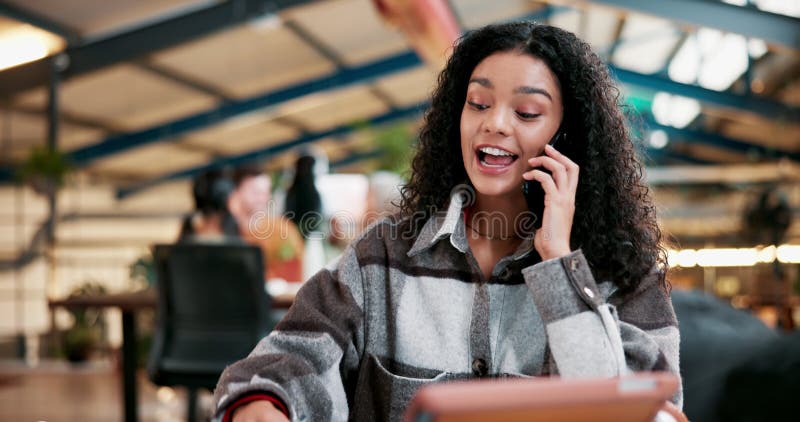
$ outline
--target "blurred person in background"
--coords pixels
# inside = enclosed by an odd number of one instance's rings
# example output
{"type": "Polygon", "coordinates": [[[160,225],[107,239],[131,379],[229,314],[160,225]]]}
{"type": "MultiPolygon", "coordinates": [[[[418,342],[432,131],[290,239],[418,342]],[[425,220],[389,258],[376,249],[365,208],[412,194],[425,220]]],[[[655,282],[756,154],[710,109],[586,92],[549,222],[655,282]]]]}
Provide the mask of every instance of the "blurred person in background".
{"type": "Polygon", "coordinates": [[[393,214],[399,211],[399,204],[402,198],[401,191],[403,180],[398,174],[387,171],[377,171],[369,176],[369,182],[367,196],[367,206],[365,214],[365,223],[363,227],[366,228],[368,225],[382,217],[393,214]]]}
{"type": "Polygon", "coordinates": [[[284,215],[295,223],[304,237],[308,238],[312,232],[320,231],[323,221],[321,196],[315,185],[315,174],[314,170],[316,159],[307,153],[297,159],[295,167],[294,179],[286,194],[284,215]]]}
{"type": "Polygon", "coordinates": [[[341,254],[353,239],[357,237],[371,224],[399,211],[397,204],[401,201],[400,189],[403,182],[402,178],[395,173],[387,171],[377,171],[368,176],[368,182],[366,196],[366,206],[364,212],[360,215],[348,212],[344,214],[334,213],[329,220],[329,230],[326,245],[325,243],[326,262],[330,262],[341,254]]]}
{"type": "Polygon", "coordinates": [[[192,188],[192,192],[196,210],[184,218],[179,236],[178,242],[203,241],[230,241],[239,239],[239,229],[235,219],[228,209],[228,199],[235,188],[233,181],[221,170],[209,170],[195,177],[192,188]]]}
{"type": "Polygon", "coordinates": [[[240,235],[247,243],[260,246],[264,252],[266,280],[281,279],[292,282],[302,281],[302,269],[304,245],[302,236],[295,225],[289,220],[274,213],[270,206],[271,202],[271,180],[260,168],[253,166],[242,166],[234,170],[233,177],[235,188],[228,200],[228,206],[238,225],[240,235]]]}

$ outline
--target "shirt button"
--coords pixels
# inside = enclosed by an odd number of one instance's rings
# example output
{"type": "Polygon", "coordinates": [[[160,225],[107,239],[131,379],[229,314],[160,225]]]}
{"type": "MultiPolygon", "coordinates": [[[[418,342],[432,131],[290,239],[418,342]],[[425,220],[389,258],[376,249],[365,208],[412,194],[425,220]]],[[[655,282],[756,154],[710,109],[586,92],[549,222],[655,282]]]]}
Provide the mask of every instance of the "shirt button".
{"type": "Polygon", "coordinates": [[[587,296],[591,299],[593,299],[595,295],[594,294],[592,290],[588,287],[584,287],[583,290],[587,296]]]}
{"type": "Polygon", "coordinates": [[[480,358],[475,358],[472,363],[472,370],[474,375],[480,377],[485,376],[487,372],[487,368],[485,360],[480,358]]]}

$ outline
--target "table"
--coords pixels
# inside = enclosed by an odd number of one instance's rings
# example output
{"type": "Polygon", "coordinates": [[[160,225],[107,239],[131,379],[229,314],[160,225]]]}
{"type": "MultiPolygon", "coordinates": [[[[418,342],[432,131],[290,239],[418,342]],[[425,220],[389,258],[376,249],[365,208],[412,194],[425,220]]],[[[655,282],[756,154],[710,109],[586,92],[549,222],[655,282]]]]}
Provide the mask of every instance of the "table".
{"type": "MultiPolygon", "coordinates": [[[[149,309],[155,309],[157,305],[157,294],[154,288],[139,291],[111,294],[75,296],[61,299],[48,300],[48,305],[52,315],[54,309],[59,308],[75,309],[86,308],[119,308],[122,313],[122,379],[124,418],[125,422],[133,422],[138,421],[138,395],[136,383],[137,349],[137,343],[135,321],[136,312],[149,309]]],[[[293,302],[294,295],[288,294],[273,297],[271,304],[273,308],[288,309],[293,302]]],[[[55,329],[55,323],[51,326],[55,329]]]]}

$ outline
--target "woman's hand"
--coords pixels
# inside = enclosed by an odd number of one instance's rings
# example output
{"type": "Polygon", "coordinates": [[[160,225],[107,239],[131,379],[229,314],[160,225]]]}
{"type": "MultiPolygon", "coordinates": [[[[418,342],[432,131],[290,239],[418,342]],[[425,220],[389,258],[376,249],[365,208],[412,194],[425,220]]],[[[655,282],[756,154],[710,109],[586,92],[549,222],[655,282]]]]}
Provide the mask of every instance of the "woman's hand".
{"type": "Polygon", "coordinates": [[[575,199],[579,175],[579,166],[548,144],[545,148],[545,155],[529,159],[528,163],[533,167],[543,166],[551,172],[552,176],[543,171],[534,169],[523,174],[523,178],[527,180],[534,180],[540,183],[544,191],[544,209],[541,228],[535,232],[534,245],[537,251],[544,260],[565,256],[571,252],[570,243],[570,236],[575,207],[575,199]]]}
{"type": "Polygon", "coordinates": [[[233,414],[232,422],[289,422],[288,418],[270,402],[266,400],[257,400],[241,406],[236,409],[233,414]]]}
{"type": "MultiPolygon", "coordinates": [[[[664,412],[673,418],[677,422],[688,422],[688,419],[685,414],[672,403],[668,401],[664,403],[664,404],[658,413],[664,412]]],[[[655,420],[658,420],[658,414],[655,420]]]]}

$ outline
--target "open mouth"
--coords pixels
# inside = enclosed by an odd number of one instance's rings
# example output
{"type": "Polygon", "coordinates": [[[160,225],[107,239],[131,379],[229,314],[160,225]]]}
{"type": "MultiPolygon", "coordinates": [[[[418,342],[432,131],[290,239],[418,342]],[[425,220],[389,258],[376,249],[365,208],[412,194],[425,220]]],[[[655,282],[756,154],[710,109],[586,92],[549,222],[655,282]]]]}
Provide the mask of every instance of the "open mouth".
{"type": "Polygon", "coordinates": [[[476,150],[477,158],[482,165],[491,168],[501,168],[509,166],[518,159],[518,156],[505,150],[493,147],[481,147],[476,150]]]}

